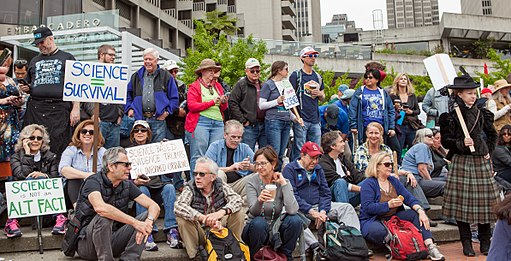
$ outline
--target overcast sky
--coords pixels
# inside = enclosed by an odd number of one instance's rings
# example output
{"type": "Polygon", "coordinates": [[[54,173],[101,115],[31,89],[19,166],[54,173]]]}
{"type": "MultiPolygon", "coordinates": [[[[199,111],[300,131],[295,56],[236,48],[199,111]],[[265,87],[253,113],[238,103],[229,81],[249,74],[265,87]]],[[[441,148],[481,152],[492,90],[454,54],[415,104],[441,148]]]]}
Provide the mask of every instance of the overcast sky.
{"type": "MultiPolygon", "coordinates": [[[[348,0],[321,0],[321,25],[324,25],[328,22],[330,22],[333,15],[338,14],[346,13],[349,20],[354,20],[357,28],[362,28],[365,30],[373,30],[373,23],[372,14],[374,9],[381,9],[383,14],[384,29],[387,27],[386,4],[386,0],[354,0],[356,1],[348,0]]],[[[443,12],[457,13],[461,13],[460,0],[438,0],[440,15],[441,16],[443,12]]]]}

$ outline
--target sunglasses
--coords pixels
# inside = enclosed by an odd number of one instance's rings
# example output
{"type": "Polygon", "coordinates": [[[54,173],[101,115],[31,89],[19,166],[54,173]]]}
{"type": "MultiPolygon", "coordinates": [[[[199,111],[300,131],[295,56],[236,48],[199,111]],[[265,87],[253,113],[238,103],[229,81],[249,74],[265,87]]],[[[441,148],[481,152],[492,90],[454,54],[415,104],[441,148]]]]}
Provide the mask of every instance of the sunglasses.
{"type": "Polygon", "coordinates": [[[509,133],[505,132],[505,133],[500,134],[503,136],[511,136],[511,133],[509,133]]]}
{"type": "Polygon", "coordinates": [[[88,133],[89,135],[93,135],[94,134],[94,130],[91,130],[83,129],[79,132],[84,135],[88,133]]]}
{"type": "Polygon", "coordinates": [[[304,58],[308,57],[309,58],[314,58],[312,57],[317,58],[318,56],[318,54],[307,54],[309,55],[305,55],[301,56],[304,58]]]}
{"type": "Polygon", "coordinates": [[[28,61],[23,59],[19,59],[21,60],[16,60],[14,63],[15,66],[22,66],[27,65],[28,61]]]}
{"type": "Polygon", "coordinates": [[[193,172],[193,175],[196,176],[204,177],[208,174],[213,174],[209,172],[193,172]]]}
{"type": "Polygon", "coordinates": [[[137,133],[139,132],[144,133],[145,133],[149,130],[146,128],[136,128],[132,130],[134,131],[132,132],[137,133]]]}
{"type": "Polygon", "coordinates": [[[393,162],[382,162],[377,164],[382,165],[383,165],[388,168],[393,166],[393,162]]]}
{"type": "Polygon", "coordinates": [[[175,74],[179,72],[179,70],[177,69],[172,69],[174,70],[170,70],[171,75],[172,74],[175,74]]]}
{"type": "Polygon", "coordinates": [[[251,68],[250,73],[255,74],[259,74],[260,72],[261,71],[256,69],[252,69],[251,68]]]}
{"type": "Polygon", "coordinates": [[[432,138],[435,136],[432,134],[428,134],[426,135],[425,136],[425,137],[432,138]]]}
{"type": "Polygon", "coordinates": [[[372,76],[367,76],[363,78],[367,79],[374,79],[374,77],[372,76]]]}
{"type": "Polygon", "coordinates": [[[28,138],[32,141],[36,140],[40,141],[44,138],[41,136],[31,136],[28,138]]]}
{"type": "Polygon", "coordinates": [[[119,161],[114,163],[115,164],[120,164],[125,165],[123,166],[127,168],[131,167],[132,163],[133,162],[125,162],[119,161]]]}

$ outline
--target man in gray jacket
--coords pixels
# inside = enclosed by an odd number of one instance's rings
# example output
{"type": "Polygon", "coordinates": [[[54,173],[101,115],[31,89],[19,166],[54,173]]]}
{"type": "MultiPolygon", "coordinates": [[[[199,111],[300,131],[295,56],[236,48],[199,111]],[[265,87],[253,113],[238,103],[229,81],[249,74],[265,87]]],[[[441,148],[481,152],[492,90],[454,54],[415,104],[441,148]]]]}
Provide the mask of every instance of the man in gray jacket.
{"type": "Polygon", "coordinates": [[[443,113],[448,112],[448,103],[449,99],[448,96],[443,96],[439,91],[432,87],[426,94],[423,101],[422,108],[427,115],[427,126],[430,121],[434,121],[436,127],[438,122],[439,116],[443,113]]]}

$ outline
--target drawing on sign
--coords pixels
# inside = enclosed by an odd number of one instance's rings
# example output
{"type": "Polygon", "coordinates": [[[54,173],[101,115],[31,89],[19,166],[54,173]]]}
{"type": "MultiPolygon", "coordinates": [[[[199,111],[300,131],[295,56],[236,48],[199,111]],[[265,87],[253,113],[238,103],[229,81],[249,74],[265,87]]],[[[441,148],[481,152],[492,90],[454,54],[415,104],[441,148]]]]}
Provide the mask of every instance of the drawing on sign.
{"type": "Polygon", "coordinates": [[[299,106],[299,101],[297,96],[291,84],[288,80],[283,80],[281,83],[283,88],[284,98],[284,107],[289,110],[290,109],[299,106]]]}

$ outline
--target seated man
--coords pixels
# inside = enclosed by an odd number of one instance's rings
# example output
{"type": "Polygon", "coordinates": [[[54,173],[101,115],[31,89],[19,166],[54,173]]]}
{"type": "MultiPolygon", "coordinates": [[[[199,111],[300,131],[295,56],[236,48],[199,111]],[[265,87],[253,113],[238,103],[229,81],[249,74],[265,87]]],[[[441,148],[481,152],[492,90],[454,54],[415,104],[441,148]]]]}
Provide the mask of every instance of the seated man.
{"type": "Polygon", "coordinates": [[[205,155],[207,157],[217,163],[219,167],[218,177],[221,178],[224,183],[228,183],[236,193],[243,197],[246,197],[245,186],[247,177],[254,171],[254,165],[250,163],[253,157],[254,153],[247,144],[240,142],[244,132],[244,128],[242,124],[236,120],[230,120],[225,123],[224,132],[224,140],[219,140],[212,143],[209,147],[205,155]]]}
{"type": "Polygon", "coordinates": [[[334,202],[350,203],[354,208],[360,204],[360,187],[365,178],[363,173],[356,169],[354,164],[351,160],[351,157],[347,157],[344,152],[345,150],[345,141],[340,133],[335,131],[333,131],[323,135],[321,141],[322,148],[325,155],[323,155],[319,161],[319,164],[322,168],[331,191],[334,202]]]}
{"type": "MultiPolygon", "coordinates": [[[[314,221],[317,228],[328,219],[334,220],[356,228],[360,230],[360,225],[358,217],[353,207],[349,203],[331,202],[331,193],[322,168],[318,163],[319,157],[322,153],[318,145],[312,142],[306,142],[303,146],[301,150],[300,158],[290,163],[284,168],[283,173],[284,177],[288,179],[293,188],[294,194],[299,206],[299,211],[314,221]]],[[[308,236],[306,231],[305,238],[306,246],[314,247],[315,239],[308,236]]]]}
{"type": "Polygon", "coordinates": [[[328,105],[323,105],[318,108],[320,117],[321,125],[321,133],[324,134],[330,131],[337,130],[341,131],[343,139],[345,138],[349,132],[349,126],[348,115],[335,104],[328,105]]]}
{"type": "Polygon", "coordinates": [[[118,147],[114,147],[107,150],[103,155],[102,170],[84,180],[77,201],[76,210],[76,218],[86,225],[81,231],[82,237],[78,240],[77,252],[80,258],[90,260],[114,260],[114,257],[118,257],[122,260],[139,260],[144,247],[143,241],[150,235],[154,221],[158,216],[160,209],[158,204],[142,193],[132,182],[128,181],[131,168],[125,149],[118,147]],[[133,200],[148,210],[135,218],[127,214],[129,200],[133,200]]]}
{"type": "Polygon", "coordinates": [[[204,227],[215,228],[220,228],[226,224],[237,238],[241,238],[241,234],[244,224],[244,213],[240,211],[242,204],[242,198],[228,185],[218,178],[218,166],[214,161],[206,157],[202,157],[197,160],[193,174],[195,178],[186,184],[181,194],[178,198],[175,205],[175,212],[180,233],[188,255],[191,260],[201,260],[197,250],[199,242],[198,231],[202,236],[204,233],[204,227]],[[200,222],[201,226],[197,226],[200,222]]]}

